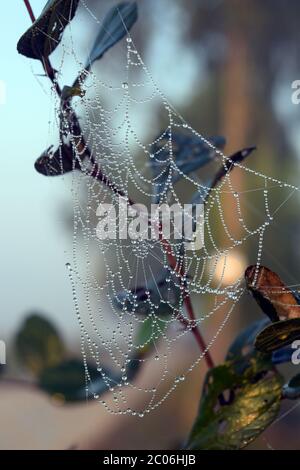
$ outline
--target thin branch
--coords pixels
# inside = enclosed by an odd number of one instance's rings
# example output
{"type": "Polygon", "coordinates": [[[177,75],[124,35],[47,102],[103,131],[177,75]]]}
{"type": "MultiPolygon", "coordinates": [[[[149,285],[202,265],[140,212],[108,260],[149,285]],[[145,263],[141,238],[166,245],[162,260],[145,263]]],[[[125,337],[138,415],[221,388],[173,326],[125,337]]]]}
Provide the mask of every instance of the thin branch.
{"type": "Polygon", "coordinates": [[[30,17],[32,22],[35,22],[36,19],[34,14],[30,3],[29,0],[24,0],[24,2],[30,17]]]}
{"type": "MultiPolygon", "coordinates": [[[[183,317],[178,318],[185,326],[192,325],[192,332],[197,342],[202,353],[204,353],[204,357],[208,368],[214,368],[215,366],[214,362],[204,339],[201,334],[196,322],[196,318],[189,293],[186,293],[184,297],[184,303],[187,310],[188,316],[190,321],[189,322],[183,317]]],[[[177,260],[172,251],[172,248],[170,244],[167,240],[160,238],[162,244],[165,249],[166,253],[168,257],[169,264],[172,269],[180,274],[181,278],[185,277],[186,273],[184,269],[182,264],[181,269],[178,265],[177,260]]]]}
{"type": "MultiPolygon", "coordinates": [[[[193,325],[192,330],[191,330],[199,346],[201,352],[204,353],[204,358],[208,368],[214,368],[214,363],[206,344],[196,324],[196,318],[189,294],[185,296],[184,301],[189,318],[193,325]]],[[[94,167],[92,173],[89,175],[91,176],[107,186],[116,194],[126,198],[129,204],[132,206],[135,202],[128,198],[126,194],[113,183],[109,179],[102,171],[96,163],[93,163],[94,167]]],[[[41,61],[44,69],[48,77],[51,81],[59,97],[61,98],[61,89],[56,79],[56,72],[52,66],[50,60],[44,57],[41,61]]],[[[161,242],[166,251],[171,269],[177,270],[177,262],[176,257],[172,254],[172,249],[168,241],[161,239],[161,242]]],[[[80,131],[80,142],[80,146],[85,147],[88,158],[92,161],[92,156],[83,136],[77,117],[74,112],[73,117],[75,120],[75,125],[80,131]]],[[[24,0],[24,2],[32,22],[36,20],[29,0],[24,0]]],[[[185,275],[184,271],[181,269],[180,275],[185,275]]]]}
{"type": "Polygon", "coordinates": [[[216,367],[215,366],[214,362],[206,344],[201,334],[199,329],[196,324],[196,319],[193,308],[190,296],[191,295],[187,294],[184,300],[190,320],[194,321],[194,326],[192,326],[192,332],[200,348],[200,349],[204,354],[208,369],[216,367]]]}

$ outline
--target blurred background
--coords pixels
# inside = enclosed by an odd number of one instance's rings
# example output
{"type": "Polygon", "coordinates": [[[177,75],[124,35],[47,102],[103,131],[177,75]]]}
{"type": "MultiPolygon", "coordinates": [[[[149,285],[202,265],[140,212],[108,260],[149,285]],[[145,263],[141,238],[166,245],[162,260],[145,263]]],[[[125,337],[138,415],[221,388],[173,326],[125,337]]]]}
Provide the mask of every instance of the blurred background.
{"type": "MultiPolygon", "coordinates": [[[[162,406],[144,419],[110,416],[96,403],[63,404],[61,397],[49,397],[34,386],[34,371],[39,365],[31,366],[31,372],[26,371],[16,355],[16,336],[27,317],[37,313],[55,325],[69,357],[80,357],[80,334],[75,316],[70,284],[65,265],[70,256],[72,239],[72,201],[69,178],[44,178],[33,169],[34,160],[53,142],[53,103],[47,79],[40,76],[42,67],[19,55],[16,50],[17,41],[31,23],[22,0],[14,0],[3,5],[0,19],[2,44],[0,76],[3,92],[0,106],[1,128],[1,245],[1,304],[0,339],[7,343],[7,364],[0,367],[0,448],[112,448],[137,449],[174,448],[183,442],[192,424],[197,408],[206,365],[202,363],[162,406]]],[[[281,0],[188,0],[138,0],[139,19],[132,32],[135,44],[160,89],[191,126],[205,136],[223,135],[227,138],[226,155],[247,146],[256,145],[258,149],[246,166],[299,187],[300,174],[300,140],[298,130],[300,122],[300,107],[292,103],[292,81],[300,79],[299,36],[300,3],[281,0]]],[[[278,273],[288,285],[299,285],[299,201],[297,194],[289,199],[268,233],[264,243],[263,263],[278,273]]],[[[252,448],[285,449],[300,448],[300,425],[296,402],[281,411],[288,414],[274,424],[253,444],[252,448]]],[[[228,346],[241,328],[261,315],[255,303],[245,295],[235,310],[232,320],[211,350],[216,362],[223,360],[228,346]]],[[[99,27],[85,8],[81,5],[71,28],[78,57],[84,57],[99,27]]],[[[249,265],[256,261],[257,245],[253,244],[235,252],[226,274],[229,283],[249,265]]],[[[192,337],[175,349],[174,362],[180,362],[183,367],[198,356],[192,337]]],[[[117,58],[123,44],[110,61],[109,53],[99,71],[107,81],[114,79],[117,58]]],[[[118,2],[85,0],[86,4],[100,21],[109,7],[118,2]]],[[[237,189],[241,192],[251,186],[246,173],[236,169],[232,178],[237,189]]],[[[253,192],[245,200],[247,222],[257,216],[257,201],[253,192]]],[[[141,116],[137,118],[145,139],[154,137],[149,116],[141,116]]],[[[63,79],[70,84],[76,70],[71,60],[66,56],[63,79]]],[[[140,385],[144,387],[155,379],[155,370],[142,370],[138,378],[140,385]]],[[[287,198],[288,192],[273,191],[272,200],[274,210],[287,198]]],[[[157,128],[163,122],[159,107],[154,106],[149,112],[157,128]]],[[[228,205],[227,218],[236,234],[239,230],[228,205]]],[[[32,0],[33,11],[38,15],[44,5],[44,1],[32,0]]],[[[59,62],[63,51],[58,49],[51,58],[54,68],[59,62]]],[[[206,327],[205,334],[210,337],[216,326],[212,320],[206,327]]],[[[60,345],[56,347],[56,354],[61,354],[60,345]]],[[[138,397],[130,397],[133,404],[138,397]]],[[[68,45],[68,33],[64,41],[68,45]]]]}

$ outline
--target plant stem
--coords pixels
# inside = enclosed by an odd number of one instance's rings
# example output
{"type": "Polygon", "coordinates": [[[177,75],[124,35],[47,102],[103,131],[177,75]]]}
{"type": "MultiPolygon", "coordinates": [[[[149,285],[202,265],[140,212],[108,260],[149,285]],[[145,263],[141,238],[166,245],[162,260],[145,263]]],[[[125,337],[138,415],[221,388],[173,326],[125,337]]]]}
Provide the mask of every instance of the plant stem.
{"type": "MultiPolygon", "coordinates": [[[[61,91],[60,87],[55,78],[55,71],[52,66],[48,58],[43,58],[41,61],[43,67],[46,74],[53,84],[56,91],[59,96],[61,96],[61,91]]],[[[36,18],[33,12],[30,2],[30,0],[24,0],[25,5],[32,22],[34,23],[36,20],[36,18]]]]}
{"type": "MultiPolygon", "coordinates": [[[[215,367],[215,365],[209,350],[200,332],[199,328],[195,325],[196,326],[193,326],[192,332],[199,346],[201,351],[204,353],[204,357],[206,361],[207,366],[209,369],[215,367]]],[[[191,295],[187,294],[184,300],[185,304],[190,320],[194,321],[195,322],[196,320],[190,296],[191,295]]]]}
{"type": "Polygon", "coordinates": [[[93,171],[88,175],[90,176],[102,183],[108,187],[116,194],[126,199],[129,205],[133,205],[136,203],[128,197],[123,190],[122,190],[117,186],[104,174],[96,163],[94,163],[93,166],[93,171]]]}
{"type": "MultiPolygon", "coordinates": [[[[184,297],[184,301],[189,318],[193,325],[192,330],[191,330],[199,346],[200,350],[204,355],[204,358],[209,369],[214,367],[214,363],[205,341],[202,336],[196,324],[196,319],[189,293],[184,297]]],[[[102,171],[97,164],[93,162],[93,170],[90,175],[111,189],[114,193],[127,199],[129,205],[133,205],[135,202],[128,198],[123,191],[116,186],[102,171]]],[[[56,73],[52,66],[48,57],[42,59],[41,62],[46,74],[51,81],[59,97],[61,97],[62,93],[61,89],[55,77],[56,73]]],[[[171,269],[177,270],[177,262],[176,257],[172,254],[172,249],[168,241],[161,238],[161,242],[166,251],[171,269]]],[[[81,146],[86,148],[86,152],[91,161],[93,161],[90,151],[87,146],[82,132],[80,132],[80,142],[76,145],[81,147],[81,146]]],[[[29,0],[23,0],[33,23],[36,19],[29,0]]],[[[75,124],[79,131],[81,130],[77,117],[74,112],[75,124]]],[[[180,271],[181,276],[186,275],[182,267],[180,271]]],[[[182,319],[181,321],[186,324],[186,320],[182,319]]]]}
{"type": "MultiPolygon", "coordinates": [[[[204,353],[204,357],[208,368],[215,368],[214,362],[203,337],[196,323],[196,318],[189,293],[186,293],[184,297],[184,302],[188,315],[189,319],[192,324],[192,332],[199,346],[201,352],[204,353]]],[[[181,275],[181,277],[185,277],[186,273],[183,267],[179,268],[176,258],[172,252],[172,248],[168,241],[160,237],[161,243],[165,249],[168,259],[170,267],[181,275]]],[[[189,323],[185,318],[181,316],[180,320],[186,327],[189,323]]]]}
{"type": "Polygon", "coordinates": [[[36,19],[34,14],[29,0],[24,0],[24,2],[30,17],[32,22],[35,22],[36,19]]]}

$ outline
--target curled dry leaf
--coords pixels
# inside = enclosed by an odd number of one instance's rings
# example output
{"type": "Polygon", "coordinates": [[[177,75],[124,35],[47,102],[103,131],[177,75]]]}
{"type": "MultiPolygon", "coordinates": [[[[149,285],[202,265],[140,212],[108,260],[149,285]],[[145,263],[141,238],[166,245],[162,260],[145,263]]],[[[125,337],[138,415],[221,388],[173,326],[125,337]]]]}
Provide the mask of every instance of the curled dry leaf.
{"type": "Polygon", "coordinates": [[[282,319],[300,318],[300,306],[292,291],[287,287],[276,273],[264,266],[257,267],[253,265],[248,267],[245,272],[245,277],[247,288],[251,293],[263,311],[274,323],[282,319]]]}
{"type": "MultiPolygon", "coordinates": [[[[226,358],[227,361],[232,361],[236,360],[240,358],[246,358],[254,355],[258,352],[255,347],[255,343],[256,339],[266,326],[271,324],[269,319],[265,318],[255,322],[246,328],[239,334],[231,345],[228,351],[226,358]]],[[[273,365],[276,365],[284,363],[290,363],[293,352],[294,350],[290,345],[281,347],[272,352],[269,357],[273,365]]],[[[282,344],[280,341],[280,345],[282,344]]]]}
{"type": "Polygon", "coordinates": [[[262,352],[269,353],[284,347],[290,344],[295,340],[300,338],[300,318],[293,318],[288,320],[275,322],[269,325],[261,331],[256,338],[255,343],[255,348],[262,352]]]}
{"type": "Polygon", "coordinates": [[[73,157],[74,152],[71,145],[63,144],[53,151],[53,146],[49,147],[35,162],[35,168],[37,172],[46,176],[56,176],[64,174],[72,171],[75,169],[80,169],[81,166],[79,160],[75,156],[73,157]]]}
{"type": "Polygon", "coordinates": [[[76,12],[80,0],[49,0],[46,4],[41,14],[27,31],[22,36],[18,42],[17,49],[19,53],[29,58],[41,60],[48,57],[56,48],[60,42],[64,30],[69,23],[73,18],[76,12]]]}

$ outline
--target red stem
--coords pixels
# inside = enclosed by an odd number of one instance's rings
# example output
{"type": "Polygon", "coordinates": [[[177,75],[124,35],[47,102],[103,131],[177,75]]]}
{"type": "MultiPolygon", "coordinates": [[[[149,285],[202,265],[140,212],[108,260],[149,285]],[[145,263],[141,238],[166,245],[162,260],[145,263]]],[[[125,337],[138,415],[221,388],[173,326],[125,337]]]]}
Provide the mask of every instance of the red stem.
{"type": "MultiPolygon", "coordinates": [[[[199,346],[201,352],[204,353],[204,358],[209,369],[214,367],[214,363],[205,341],[202,336],[196,324],[196,319],[189,293],[184,296],[184,301],[189,318],[192,324],[192,332],[199,346]]],[[[125,197],[124,192],[108,179],[106,175],[102,173],[101,169],[95,163],[94,169],[91,176],[108,186],[114,193],[125,197]]],[[[48,77],[50,79],[54,86],[58,95],[61,96],[61,90],[55,78],[55,71],[52,66],[50,61],[48,58],[44,58],[41,62],[48,77]]],[[[168,241],[161,238],[161,242],[166,251],[170,266],[174,270],[180,271],[181,276],[185,275],[183,267],[179,270],[176,258],[172,253],[172,249],[168,241]]],[[[30,0],[24,0],[24,2],[32,22],[36,19],[30,4],[30,0]]],[[[189,323],[183,318],[179,320],[186,325],[189,323]]],[[[135,203],[131,199],[127,198],[129,204],[132,205],[135,203]]],[[[85,145],[83,136],[81,136],[81,144],[85,145]]]]}
{"type": "MultiPolygon", "coordinates": [[[[192,324],[192,332],[199,346],[201,352],[204,353],[204,357],[208,368],[215,368],[214,362],[204,339],[201,334],[196,322],[196,318],[189,293],[185,293],[184,300],[190,322],[188,322],[183,316],[178,319],[186,326],[192,324]]],[[[176,258],[173,253],[169,242],[161,237],[160,239],[163,246],[167,254],[170,267],[177,272],[183,277],[186,275],[184,268],[182,263],[181,269],[178,265],[176,258]]]]}
{"type": "Polygon", "coordinates": [[[191,295],[187,294],[184,300],[185,304],[189,317],[194,323],[194,325],[192,329],[192,332],[199,346],[201,351],[204,353],[204,357],[206,361],[208,369],[216,367],[215,366],[214,362],[205,342],[200,332],[200,331],[196,325],[196,319],[193,308],[190,296],[191,295]]]}
{"type": "Polygon", "coordinates": [[[29,0],[24,0],[24,2],[30,17],[33,23],[36,19],[34,14],[30,3],[29,0]]]}

